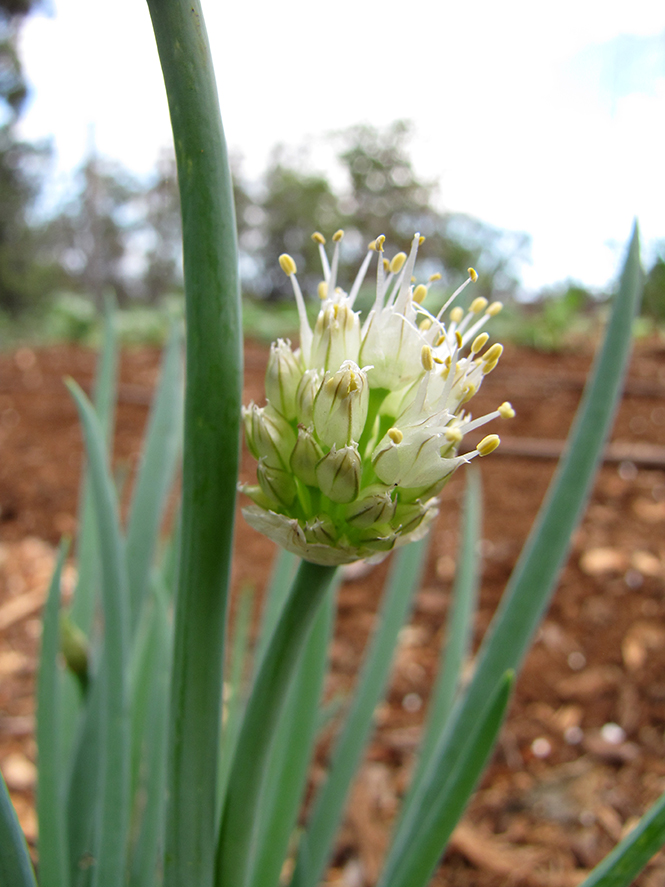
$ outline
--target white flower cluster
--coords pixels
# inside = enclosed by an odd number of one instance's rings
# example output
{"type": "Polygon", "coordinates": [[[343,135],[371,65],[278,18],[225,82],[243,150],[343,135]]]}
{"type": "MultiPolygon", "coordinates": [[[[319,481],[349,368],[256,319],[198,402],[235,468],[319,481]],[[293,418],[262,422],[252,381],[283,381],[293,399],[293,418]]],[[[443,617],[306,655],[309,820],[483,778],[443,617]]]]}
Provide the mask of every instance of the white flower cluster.
{"type": "Polygon", "coordinates": [[[468,279],[435,316],[421,306],[429,287],[412,283],[420,236],[415,234],[409,255],[400,252],[389,262],[383,256],[385,237],[372,242],[349,294],[336,287],[341,231],[335,233],[333,256],[329,263],[322,234],[313,235],[321,254],[324,278],[318,288],[322,304],[313,331],[309,324],[292,257],[281,255],[279,263],[292,282],[300,318],[300,348],[294,352],[289,341],[280,339],[272,345],[265,381],[267,405],[242,408],[247,444],[257,461],[257,484],[240,488],[255,503],[242,510],[250,525],[306,560],[331,566],[365,558],[380,560],[394,547],[422,537],[438,512],[438,494],[455,469],[478,455],[486,455],[500,443],[497,435],[486,436],[474,451],[461,456],[456,453],[464,435],[494,418],[515,415],[509,403],[474,421],[464,408],[501,356],[502,345],[486,346],[490,337],[481,328],[502,306],[478,297],[466,311],[454,306],[445,325],[441,317],[454,299],[478,275],[470,268],[468,279]],[[379,255],[375,303],[363,323],[353,306],[373,256],[379,255]]]}

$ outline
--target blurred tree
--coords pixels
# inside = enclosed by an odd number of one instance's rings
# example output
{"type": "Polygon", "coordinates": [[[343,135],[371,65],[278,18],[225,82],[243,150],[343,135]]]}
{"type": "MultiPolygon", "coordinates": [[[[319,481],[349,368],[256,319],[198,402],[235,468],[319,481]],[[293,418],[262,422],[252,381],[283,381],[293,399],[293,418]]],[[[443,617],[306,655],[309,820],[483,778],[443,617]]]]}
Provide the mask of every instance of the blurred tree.
{"type": "Polygon", "coordinates": [[[138,214],[136,204],[142,195],[139,185],[133,177],[118,164],[103,160],[91,153],[78,174],[79,185],[77,193],[71,198],[60,213],[45,228],[44,237],[45,247],[51,259],[59,261],[71,289],[93,297],[96,304],[101,307],[105,292],[110,289],[114,291],[120,304],[125,304],[134,293],[132,269],[128,254],[129,241],[136,227],[138,214]]]}
{"type": "Polygon", "coordinates": [[[642,314],[660,322],[665,321],[665,243],[661,243],[654,263],[646,276],[642,304],[642,314]]]}
{"type": "Polygon", "coordinates": [[[291,293],[291,286],[278,266],[278,257],[283,253],[290,253],[296,262],[303,287],[308,291],[316,292],[316,287],[321,278],[318,250],[310,235],[315,231],[324,231],[331,235],[339,226],[342,216],[338,199],[325,175],[303,171],[304,164],[300,163],[281,145],[274,150],[263,180],[263,195],[256,209],[246,209],[244,215],[256,219],[261,234],[257,245],[261,250],[259,263],[262,283],[262,294],[272,298],[291,293]]]}
{"type": "Polygon", "coordinates": [[[182,291],[182,244],[180,207],[175,158],[171,152],[162,156],[158,164],[155,181],[138,200],[142,208],[141,217],[136,226],[139,241],[143,241],[145,250],[144,257],[145,266],[142,278],[142,294],[147,303],[154,304],[168,294],[182,291]]]}
{"type": "Polygon", "coordinates": [[[437,184],[418,178],[408,153],[409,143],[413,134],[412,123],[398,119],[383,130],[366,125],[355,126],[337,135],[342,142],[339,160],[345,168],[350,182],[350,190],[345,227],[356,230],[366,238],[385,233],[389,251],[403,249],[417,230],[427,238],[419,251],[425,273],[440,272],[447,287],[456,287],[466,276],[470,265],[480,273],[479,285],[473,287],[474,295],[507,294],[514,291],[517,281],[513,269],[516,260],[523,259],[529,241],[525,235],[502,231],[463,214],[442,212],[436,208],[437,184]]]}
{"type": "Polygon", "coordinates": [[[49,153],[45,146],[29,145],[16,140],[15,126],[24,104],[28,92],[16,47],[16,42],[21,16],[27,13],[34,4],[28,0],[0,0],[0,309],[15,314],[36,304],[42,296],[52,269],[37,262],[35,256],[37,248],[38,234],[30,225],[30,214],[44,176],[49,153]]]}

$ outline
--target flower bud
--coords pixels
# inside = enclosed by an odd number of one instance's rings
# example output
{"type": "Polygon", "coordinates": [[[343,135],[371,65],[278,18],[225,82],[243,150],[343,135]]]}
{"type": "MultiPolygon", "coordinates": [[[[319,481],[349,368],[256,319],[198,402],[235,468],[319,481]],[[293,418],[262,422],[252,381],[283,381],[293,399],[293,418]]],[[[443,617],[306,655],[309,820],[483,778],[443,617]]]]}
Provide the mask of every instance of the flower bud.
{"type": "Polygon", "coordinates": [[[321,459],[316,468],[316,476],[319,487],[325,496],[335,502],[342,503],[351,503],[357,496],[359,491],[361,476],[361,460],[356,446],[344,446],[339,449],[333,444],[331,450],[321,459]]]}
{"type": "Polygon", "coordinates": [[[329,545],[335,545],[338,535],[336,527],[330,518],[326,515],[319,515],[306,523],[305,528],[305,536],[308,542],[329,545]]]}
{"type": "Polygon", "coordinates": [[[345,359],[357,360],[360,346],[360,338],[361,334],[358,314],[343,302],[329,302],[320,311],[314,329],[309,362],[310,366],[322,366],[326,370],[337,368],[345,359]]]}
{"type": "Polygon", "coordinates": [[[345,510],[346,520],[355,527],[366,528],[371,526],[390,522],[395,513],[396,503],[391,497],[390,491],[383,485],[373,484],[364,489],[356,500],[351,503],[345,510]]]}
{"type": "Polygon", "coordinates": [[[298,429],[298,436],[290,458],[290,467],[294,474],[304,483],[310,486],[317,486],[316,466],[323,456],[323,451],[315,439],[311,430],[301,425],[298,429]]]}
{"type": "Polygon", "coordinates": [[[257,477],[261,489],[268,498],[287,506],[292,504],[296,495],[296,485],[292,474],[285,469],[268,465],[264,457],[259,459],[257,470],[257,477]]]}
{"type": "Polygon", "coordinates": [[[393,527],[401,533],[411,533],[417,528],[428,515],[431,510],[431,506],[418,501],[407,504],[399,504],[396,509],[394,519],[392,523],[393,527]]]}
{"type": "Polygon", "coordinates": [[[366,372],[350,359],[343,362],[339,370],[331,375],[327,373],[317,393],[313,407],[314,428],[319,438],[326,446],[344,447],[359,439],[364,427],[369,405],[369,389],[366,372]]]}
{"type": "Polygon", "coordinates": [[[390,551],[394,548],[398,533],[391,531],[385,534],[378,532],[376,528],[365,528],[359,535],[359,542],[365,547],[372,551],[381,552],[386,552],[390,551]]]}
{"type": "Polygon", "coordinates": [[[324,376],[323,372],[317,369],[309,369],[304,372],[298,386],[295,399],[296,407],[296,416],[299,423],[306,426],[312,425],[313,421],[313,408],[314,400],[319,389],[324,376]]]}
{"type": "Polygon", "coordinates": [[[266,397],[273,407],[288,420],[292,420],[296,414],[296,405],[295,400],[297,388],[303,373],[303,369],[298,359],[294,354],[289,340],[280,339],[272,343],[265,379],[266,397]]]}
{"type": "Polygon", "coordinates": [[[289,462],[289,458],[295,442],[295,434],[288,422],[269,404],[265,407],[260,408],[252,402],[249,407],[242,409],[247,444],[252,454],[257,459],[263,458],[266,464],[275,467],[285,467],[289,462]]]}

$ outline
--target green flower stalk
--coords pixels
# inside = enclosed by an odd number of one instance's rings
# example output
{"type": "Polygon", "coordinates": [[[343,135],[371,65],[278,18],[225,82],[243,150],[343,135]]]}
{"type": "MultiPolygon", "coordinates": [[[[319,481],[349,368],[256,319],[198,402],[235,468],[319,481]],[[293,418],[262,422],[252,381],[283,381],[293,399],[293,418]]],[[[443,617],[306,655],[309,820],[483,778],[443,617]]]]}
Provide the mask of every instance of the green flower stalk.
{"type": "Polygon", "coordinates": [[[292,257],[282,254],[279,265],[291,280],[300,317],[300,348],[294,351],[289,340],[278,339],[272,346],[265,379],[267,405],[243,407],[246,442],[257,463],[257,484],[240,486],[253,503],[242,510],[250,525],[305,560],[324,565],[337,565],[360,559],[381,560],[395,547],[423,537],[439,510],[439,494],[457,467],[494,450],[501,442],[496,434],[487,435],[472,452],[458,454],[464,435],[496,418],[511,418],[515,413],[507,401],[493,412],[473,420],[466,406],[501,357],[501,344],[488,346],[489,336],[482,327],[501,310],[501,303],[476,298],[467,310],[454,306],[444,324],[443,315],[466,286],[478,279],[475,270],[435,316],[422,305],[432,281],[413,285],[420,234],[414,235],[409,255],[400,252],[389,261],[383,257],[385,237],[372,242],[348,295],[336,285],[342,230],[333,235],[334,248],[331,262],[325,251],[325,239],[317,232],[312,236],[319,246],[324,278],[317,291],[322,304],[313,330],[310,326],[292,257]],[[364,323],[352,308],[374,255],[377,259],[376,299],[364,323]]]}

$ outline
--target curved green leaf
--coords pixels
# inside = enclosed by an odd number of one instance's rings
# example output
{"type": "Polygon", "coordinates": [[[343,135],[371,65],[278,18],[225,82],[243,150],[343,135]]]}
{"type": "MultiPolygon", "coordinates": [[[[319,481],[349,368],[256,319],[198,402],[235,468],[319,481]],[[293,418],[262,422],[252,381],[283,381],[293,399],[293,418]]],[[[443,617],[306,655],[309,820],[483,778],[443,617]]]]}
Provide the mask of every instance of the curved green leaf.
{"type": "MultiPolygon", "coordinates": [[[[642,280],[637,227],[633,235],[603,346],[597,357],[570,434],[567,449],[479,653],[473,678],[462,700],[455,707],[412,802],[400,820],[380,885],[394,887],[393,875],[421,828],[421,813],[436,804],[436,799],[445,788],[437,781],[436,774],[452,773],[465,749],[468,737],[495,684],[496,676],[519,667],[552,594],[569,549],[571,536],[583,513],[617,406],[630,350],[632,323],[638,306],[642,280]]],[[[428,863],[432,872],[444,847],[432,848],[428,863]]]]}

